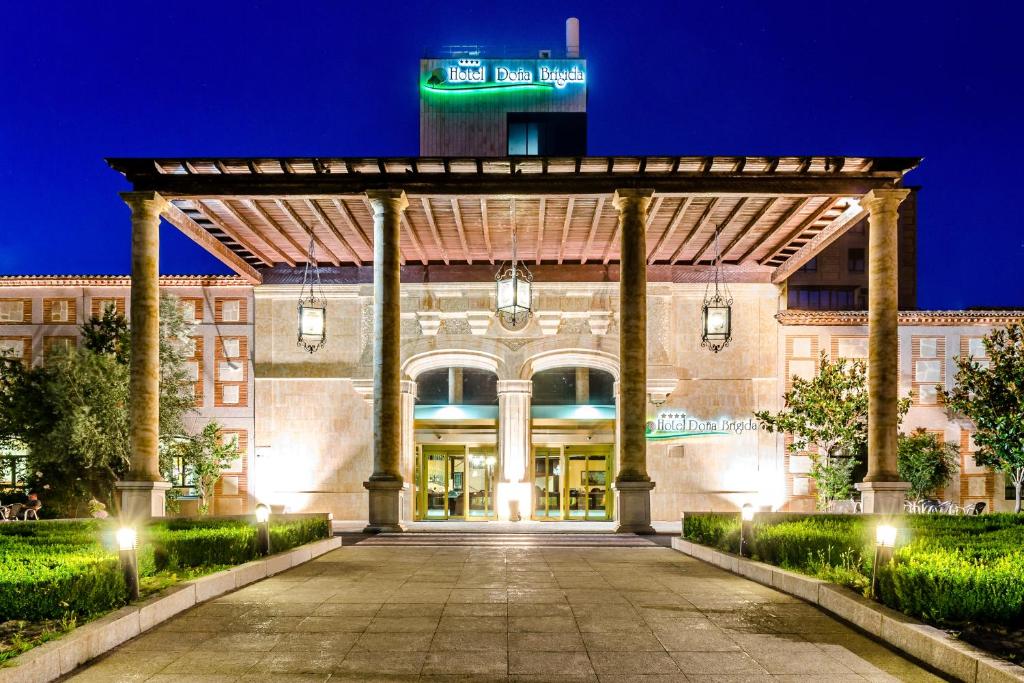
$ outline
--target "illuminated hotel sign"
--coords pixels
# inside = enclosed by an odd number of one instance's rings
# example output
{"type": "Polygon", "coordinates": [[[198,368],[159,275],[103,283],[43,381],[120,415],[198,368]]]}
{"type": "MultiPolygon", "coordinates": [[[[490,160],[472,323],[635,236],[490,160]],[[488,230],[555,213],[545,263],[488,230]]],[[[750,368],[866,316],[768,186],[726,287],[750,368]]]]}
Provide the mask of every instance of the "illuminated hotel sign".
{"type": "Polygon", "coordinates": [[[585,66],[582,60],[541,61],[537,60],[510,60],[506,62],[499,60],[459,59],[446,62],[429,72],[424,85],[426,89],[438,92],[498,91],[508,89],[558,90],[584,84],[586,80],[585,66]]]}
{"type": "Polygon", "coordinates": [[[712,420],[704,420],[693,417],[680,410],[666,410],[658,413],[655,419],[647,421],[645,433],[647,440],[666,440],[693,437],[717,435],[740,435],[758,430],[758,424],[753,418],[739,419],[724,418],[712,420]]]}

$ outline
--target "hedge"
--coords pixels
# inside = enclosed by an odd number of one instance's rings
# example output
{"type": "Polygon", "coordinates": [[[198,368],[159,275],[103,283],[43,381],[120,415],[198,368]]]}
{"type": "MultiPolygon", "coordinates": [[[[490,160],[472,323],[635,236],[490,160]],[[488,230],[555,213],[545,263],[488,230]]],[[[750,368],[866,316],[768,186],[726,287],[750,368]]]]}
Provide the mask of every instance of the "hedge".
{"type": "MultiPolygon", "coordinates": [[[[878,599],[886,605],[938,625],[956,625],[982,620],[1014,626],[1024,625],[1024,515],[996,514],[973,517],[938,515],[907,515],[893,520],[902,537],[891,561],[878,568],[878,599]]],[[[874,556],[874,528],[878,520],[862,515],[774,514],[755,517],[749,545],[753,559],[864,590],[869,586],[874,556]]],[[[685,515],[683,535],[686,539],[728,552],[738,552],[739,516],[734,513],[698,513],[685,515]]]]}
{"type": "MultiPolygon", "coordinates": [[[[127,604],[128,594],[115,551],[113,523],[89,520],[12,523],[0,525],[0,621],[87,618],[127,604]]],[[[159,572],[239,564],[258,558],[255,526],[242,520],[169,520],[152,523],[140,531],[139,566],[141,577],[152,576],[159,572]]],[[[321,518],[271,522],[272,552],[282,552],[302,544],[329,537],[329,521],[321,518]]]]}

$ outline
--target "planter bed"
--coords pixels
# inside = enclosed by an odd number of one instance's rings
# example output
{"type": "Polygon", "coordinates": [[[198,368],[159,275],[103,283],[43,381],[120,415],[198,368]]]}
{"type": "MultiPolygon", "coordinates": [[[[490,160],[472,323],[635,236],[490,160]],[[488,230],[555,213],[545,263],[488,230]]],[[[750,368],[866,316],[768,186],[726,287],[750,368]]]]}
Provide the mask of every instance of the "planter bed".
{"type": "MultiPolygon", "coordinates": [[[[995,514],[972,517],[937,515],[902,515],[884,519],[900,531],[893,559],[878,566],[878,601],[886,606],[949,632],[954,636],[1018,664],[1022,663],[1024,640],[1024,515],[995,514]]],[[[770,565],[846,587],[863,596],[869,595],[874,557],[874,532],[880,518],[862,515],[759,513],[751,524],[746,553],[764,573],[773,571],[770,565]]],[[[739,552],[740,520],[736,513],[687,513],[683,520],[683,540],[735,555],[739,552]]]]}
{"type": "MultiPolygon", "coordinates": [[[[15,522],[0,524],[0,665],[29,649],[66,634],[77,626],[126,605],[130,599],[114,544],[115,521],[83,520],[59,520],[38,522],[15,522]]],[[[247,518],[164,519],[139,528],[138,557],[141,599],[186,581],[258,559],[255,527],[247,518]]],[[[271,547],[276,553],[331,536],[328,515],[290,515],[274,517],[271,523],[271,547]]]]}

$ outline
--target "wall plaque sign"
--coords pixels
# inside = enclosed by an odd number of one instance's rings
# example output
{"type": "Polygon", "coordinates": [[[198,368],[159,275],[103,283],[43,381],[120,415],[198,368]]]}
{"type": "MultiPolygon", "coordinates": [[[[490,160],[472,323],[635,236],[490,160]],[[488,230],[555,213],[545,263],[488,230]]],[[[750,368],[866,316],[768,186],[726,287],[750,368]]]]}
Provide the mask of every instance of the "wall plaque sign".
{"type": "Polygon", "coordinates": [[[752,418],[731,418],[703,419],[694,417],[681,410],[672,409],[659,411],[655,418],[648,420],[645,432],[646,438],[653,441],[670,440],[683,438],[718,435],[740,435],[758,431],[758,423],[752,418]]]}

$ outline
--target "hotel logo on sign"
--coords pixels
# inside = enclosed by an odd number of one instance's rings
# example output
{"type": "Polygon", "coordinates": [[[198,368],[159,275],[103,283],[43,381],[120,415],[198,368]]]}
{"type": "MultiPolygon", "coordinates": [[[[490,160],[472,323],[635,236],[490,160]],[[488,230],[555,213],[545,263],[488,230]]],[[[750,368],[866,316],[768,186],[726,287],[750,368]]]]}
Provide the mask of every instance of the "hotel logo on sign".
{"type": "Polygon", "coordinates": [[[586,74],[581,62],[561,65],[520,59],[514,62],[502,62],[498,60],[460,59],[445,63],[431,71],[424,84],[429,91],[446,92],[496,91],[506,89],[560,90],[570,86],[581,85],[586,82],[586,74]]]}
{"type": "Polygon", "coordinates": [[[660,411],[654,419],[647,421],[645,432],[647,440],[666,440],[692,437],[718,435],[740,435],[758,430],[758,424],[753,418],[743,419],[724,418],[711,420],[704,420],[695,418],[680,410],[660,411]]]}

